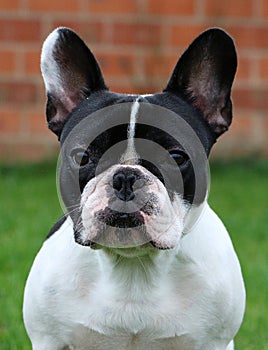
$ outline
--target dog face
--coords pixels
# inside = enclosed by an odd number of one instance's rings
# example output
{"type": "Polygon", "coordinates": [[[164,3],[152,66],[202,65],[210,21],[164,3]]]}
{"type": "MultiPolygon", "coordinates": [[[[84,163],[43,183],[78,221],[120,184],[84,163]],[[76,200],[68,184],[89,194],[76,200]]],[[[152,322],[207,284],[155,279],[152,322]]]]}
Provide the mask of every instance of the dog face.
{"type": "Polygon", "coordinates": [[[235,49],[231,38],[222,30],[212,29],[203,33],[192,43],[179,60],[166,87],[162,93],[151,95],[127,95],[110,92],[106,86],[97,62],[83,41],[72,30],[65,28],[59,28],[50,34],[43,46],[41,61],[42,72],[48,96],[47,109],[47,119],[49,128],[58,135],[61,145],[61,164],[59,176],[60,192],[66,208],[74,222],[76,242],[83,245],[107,246],[113,248],[154,247],[165,249],[177,247],[181,237],[186,231],[187,215],[193,225],[192,208],[201,208],[206,198],[208,185],[207,160],[211,147],[219,136],[228,129],[232,119],[231,88],[237,65],[235,49]]]}

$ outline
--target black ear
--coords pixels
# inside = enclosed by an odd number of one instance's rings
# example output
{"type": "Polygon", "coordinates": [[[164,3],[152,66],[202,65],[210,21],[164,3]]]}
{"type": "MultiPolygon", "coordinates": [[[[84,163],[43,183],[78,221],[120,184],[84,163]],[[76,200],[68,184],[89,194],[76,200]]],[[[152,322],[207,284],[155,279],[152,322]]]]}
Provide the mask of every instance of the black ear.
{"type": "Polygon", "coordinates": [[[180,58],[175,68],[165,91],[180,95],[194,105],[203,115],[217,136],[226,131],[231,123],[232,117],[232,105],[230,97],[231,89],[237,66],[237,58],[234,44],[232,39],[223,30],[215,28],[206,31],[196,38],[193,42],[180,58]]]}
{"type": "Polygon", "coordinates": [[[95,91],[107,89],[101,71],[97,62],[93,55],[84,42],[71,30],[67,28],[58,28],[48,36],[43,45],[41,57],[41,69],[48,97],[46,113],[49,128],[59,136],[68,115],[74,107],[76,107],[80,101],[84,99],[90,94],[95,91]]]}

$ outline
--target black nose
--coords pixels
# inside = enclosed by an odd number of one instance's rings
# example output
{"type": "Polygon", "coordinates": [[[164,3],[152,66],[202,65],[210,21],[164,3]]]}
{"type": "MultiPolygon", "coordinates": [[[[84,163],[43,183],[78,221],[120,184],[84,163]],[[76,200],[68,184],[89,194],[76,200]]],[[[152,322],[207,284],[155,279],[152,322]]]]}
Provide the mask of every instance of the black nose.
{"type": "Polygon", "coordinates": [[[113,187],[115,191],[115,194],[120,200],[125,201],[130,201],[134,199],[135,195],[133,190],[133,186],[135,182],[138,178],[137,174],[136,174],[130,170],[124,169],[114,174],[113,179],[113,187]]]}

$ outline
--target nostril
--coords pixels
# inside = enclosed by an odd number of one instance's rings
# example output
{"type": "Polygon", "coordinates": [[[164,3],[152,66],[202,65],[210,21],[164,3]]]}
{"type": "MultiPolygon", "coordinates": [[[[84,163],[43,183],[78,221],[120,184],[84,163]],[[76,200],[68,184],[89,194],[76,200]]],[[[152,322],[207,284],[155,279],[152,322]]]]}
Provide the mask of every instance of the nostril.
{"type": "Polygon", "coordinates": [[[127,174],[126,178],[126,182],[128,187],[131,192],[133,192],[133,186],[135,182],[137,179],[135,175],[133,174],[127,174]]]}
{"type": "Polygon", "coordinates": [[[133,186],[136,180],[136,178],[135,174],[123,172],[119,172],[113,175],[113,187],[115,191],[115,195],[120,199],[124,201],[129,201],[134,199],[135,195],[133,190],[133,186]]]}
{"type": "Polygon", "coordinates": [[[120,191],[124,185],[125,179],[125,175],[122,173],[118,173],[113,176],[113,188],[116,190],[120,191]]]}

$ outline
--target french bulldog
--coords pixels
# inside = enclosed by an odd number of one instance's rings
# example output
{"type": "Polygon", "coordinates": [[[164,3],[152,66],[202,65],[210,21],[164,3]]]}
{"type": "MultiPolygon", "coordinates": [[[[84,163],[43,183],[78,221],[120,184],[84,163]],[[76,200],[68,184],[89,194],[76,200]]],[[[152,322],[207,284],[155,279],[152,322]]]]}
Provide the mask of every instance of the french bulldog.
{"type": "Polygon", "coordinates": [[[109,92],[96,59],[81,38],[70,29],[61,27],[53,31],[44,42],[41,57],[41,68],[47,94],[46,116],[49,129],[56,134],[61,144],[61,157],[58,174],[58,186],[66,214],[51,230],[35,260],[26,283],[23,310],[24,322],[34,350],[229,350],[234,349],[234,338],[242,322],[245,306],[245,290],[239,262],[226,229],[207,201],[209,181],[208,158],[211,149],[217,140],[230,126],[232,119],[231,89],[237,66],[237,58],[233,40],[222,29],[212,28],[200,34],[178,60],[170,79],[161,94],[134,95],[109,92]]]}

